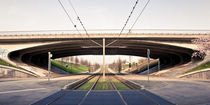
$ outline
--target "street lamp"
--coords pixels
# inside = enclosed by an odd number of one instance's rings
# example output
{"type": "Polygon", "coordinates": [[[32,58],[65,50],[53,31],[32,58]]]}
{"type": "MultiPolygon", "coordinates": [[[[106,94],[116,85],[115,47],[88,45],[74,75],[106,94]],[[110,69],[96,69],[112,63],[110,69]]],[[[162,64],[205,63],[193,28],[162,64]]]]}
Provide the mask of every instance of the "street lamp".
{"type": "Polygon", "coordinates": [[[48,83],[50,80],[50,75],[51,63],[51,59],[52,55],[51,52],[48,52],[48,83]]]}
{"type": "Polygon", "coordinates": [[[150,68],[149,70],[150,62],[150,49],[147,49],[147,53],[148,61],[148,68],[147,66],[148,70],[147,74],[148,76],[148,84],[149,82],[149,76],[150,70],[149,72],[150,68]]]}

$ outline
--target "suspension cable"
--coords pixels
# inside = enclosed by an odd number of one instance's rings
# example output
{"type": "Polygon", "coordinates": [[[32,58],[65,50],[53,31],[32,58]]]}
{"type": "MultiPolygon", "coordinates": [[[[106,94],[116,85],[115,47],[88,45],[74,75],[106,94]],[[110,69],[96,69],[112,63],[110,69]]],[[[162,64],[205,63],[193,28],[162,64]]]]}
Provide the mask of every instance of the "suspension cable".
{"type": "MultiPolygon", "coordinates": [[[[123,27],[120,32],[118,37],[120,37],[120,36],[124,30],[132,15],[134,10],[135,10],[136,7],[139,1],[140,0],[137,0],[134,5],[127,19],[126,20],[126,21],[123,27]]],[[[116,40],[117,42],[119,38],[115,40],[106,45],[107,46],[108,46],[116,42],[116,40]]]]}

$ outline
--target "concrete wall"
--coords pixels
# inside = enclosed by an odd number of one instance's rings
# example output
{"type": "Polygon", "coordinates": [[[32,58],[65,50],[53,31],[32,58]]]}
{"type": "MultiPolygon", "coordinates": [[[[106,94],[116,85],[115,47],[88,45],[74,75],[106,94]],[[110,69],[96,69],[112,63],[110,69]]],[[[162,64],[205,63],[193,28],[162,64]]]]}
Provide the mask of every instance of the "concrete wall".
{"type": "Polygon", "coordinates": [[[180,78],[188,78],[201,79],[210,79],[210,69],[206,69],[204,70],[203,70],[191,73],[181,76],[180,78]]]}
{"type": "Polygon", "coordinates": [[[13,77],[20,78],[30,78],[31,76],[31,78],[35,76],[33,76],[22,72],[7,68],[4,68],[0,67],[0,78],[15,78],[13,77]]]}

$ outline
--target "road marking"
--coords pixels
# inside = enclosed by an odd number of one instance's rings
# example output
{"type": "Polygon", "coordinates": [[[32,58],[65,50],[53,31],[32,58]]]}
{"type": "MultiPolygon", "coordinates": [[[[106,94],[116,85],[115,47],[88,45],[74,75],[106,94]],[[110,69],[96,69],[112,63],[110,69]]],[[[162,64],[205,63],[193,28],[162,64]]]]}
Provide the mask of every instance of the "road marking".
{"type": "Polygon", "coordinates": [[[17,90],[10,91],[0,92],[0,94],[5,94],[9,93],[22,92],[29,91],[42,90],[47,89],[45,88],[36,88],[34,89],[29,89],[17,90]]]}

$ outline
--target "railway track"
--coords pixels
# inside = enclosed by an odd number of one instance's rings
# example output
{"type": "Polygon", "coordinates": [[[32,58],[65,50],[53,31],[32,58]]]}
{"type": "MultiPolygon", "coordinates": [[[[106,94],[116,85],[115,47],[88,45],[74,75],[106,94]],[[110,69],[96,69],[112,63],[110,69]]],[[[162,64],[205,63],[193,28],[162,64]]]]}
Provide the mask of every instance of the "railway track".
{"type": "MultiPolygon", "coordinates": [[[[141,105],[162,105],[162,103],[164,103],[163,105],[174,105],[168,102],[158,101],[147,95],[141,92],[141,87],[138,85],[132,82],[119,77],[116,75],[107,75],[105,81],[103,81],[103,79],[101,75],[93,75],[88,77],[74,83],[70,85],[66,88],[62,94],[55,98],[50,100],[49,99],[47,103],[41,102],[45,104],[40,104],[40,102],[33,104],[34,105],[58,105],[67,101],[63,99],[67,99],[70,101],[68,102],[73,102],[73,105],[86,105],[89,101],[93,101],[93,100],[97,101],[90,104],[93,105],[99,105],[97,104],[93,104],[95,103],[99,100],[101,95],[102,101],[107,99],[107,101],[103,101],[108,103],[108,99],[106,98],[112,97],[117,99],[115,100],[118,100],[116,104],[123,105],[136,105],[137,102],[143,102],[143,104],[141,105]],[[105,95],[114,94],[107,97],[103,97],[104,93],[105,95]],[[130,98],[133,96],[131,95],[133,95],[138,98],[139,96],[139,99],[130,98]],[[97,100],[94,99],[99,99],[97,100]]],[[[113,105],[109,103],[105,105],[113,105]]]]}

